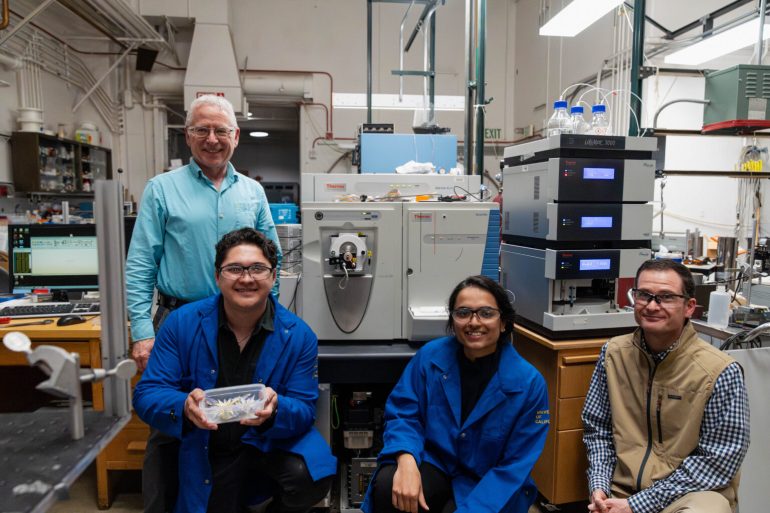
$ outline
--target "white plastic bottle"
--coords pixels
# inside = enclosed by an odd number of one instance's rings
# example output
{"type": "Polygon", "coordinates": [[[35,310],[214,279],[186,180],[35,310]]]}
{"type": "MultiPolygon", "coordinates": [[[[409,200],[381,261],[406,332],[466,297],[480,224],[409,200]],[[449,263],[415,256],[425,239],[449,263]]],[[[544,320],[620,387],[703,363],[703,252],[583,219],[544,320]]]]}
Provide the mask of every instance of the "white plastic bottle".
{"type": "Polygon", "coordinates": [[[573,133],[578,134],[585,134],[589,133],[591,128],[589,124],[585,121],[584,116],[584,110],[582,106],[573,106],[570,110],[570,116],[572,124],[573,133]]]}
{"type": "Polygon", "coordinates": [[[572,133],[572,126],[570,117],[567,111],[567,102],[563,100],[558,100],[554,102],[554,112],[547,122],[547,136],[557,135],[567,133],[572,133]]]}
{"type": "Polygon", "coordinates": [[[610,129],[609,118],[606,111],[606,106],[602,104],[592,105],[592,110],[591,133],[594,135],[612,135],[610,129]]]}
{"type": "Polygon", "coordinates": [[[725,289],[725,285],[718,285],[716,290],[710,293],[709,302],[709,306],[707,323],[712,326],[720,328],[726,328],[729,322],[729,314],[730,294],[725,289]]]}

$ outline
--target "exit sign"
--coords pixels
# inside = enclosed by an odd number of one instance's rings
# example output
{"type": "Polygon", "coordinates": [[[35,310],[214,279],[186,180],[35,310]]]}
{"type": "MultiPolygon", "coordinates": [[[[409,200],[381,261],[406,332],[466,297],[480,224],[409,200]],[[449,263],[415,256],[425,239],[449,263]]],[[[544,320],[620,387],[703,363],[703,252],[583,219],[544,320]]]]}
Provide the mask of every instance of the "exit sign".
{"type": "Polygon", "coordinates": [[[485,140],[486,139],[500,139],[502,134],[502,129],[498,128],[485,128],[484,133],[485,140]]]}

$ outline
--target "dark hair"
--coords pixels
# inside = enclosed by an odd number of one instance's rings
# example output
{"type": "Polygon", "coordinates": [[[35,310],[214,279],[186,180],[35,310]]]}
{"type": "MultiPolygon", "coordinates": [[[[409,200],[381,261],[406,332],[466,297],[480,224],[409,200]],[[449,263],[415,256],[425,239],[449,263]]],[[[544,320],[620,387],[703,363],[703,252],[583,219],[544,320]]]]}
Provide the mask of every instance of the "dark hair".
{"type": "Polygon", "coordinates": [[[241,245],[252,245],[258,247],[263,253],[270,263],[271,267],[276,268],[277,264],[277,249],[275,243],[260,232],[253,228],[242,228],[230,232],[224,235],[216,245],[215,268],[218,274],[223,261],[231,248],[241,245]]]}
{"type": "Polygon", "coordinates": [[[694,297],[695,293],[695,284],[691,272],[687,267],[680,263],[670,259],[652,259],[644,262],[637,271],[635,279],[634,286],[638,286],[639,275],[644,271],[673,271],[679,275],[682,281],[682,290],[684,294],[690,298],[694,297]]]}
{"type": "Polygon", "coordinates": [[[506,335],[512,331],[515,318],[515,311],[511,303],[508,295],[505,289],[497,282],[483,275],[477,275],[466,278],[456,286],[450,295],[448,305],[450,314],[447,326],[447,332],[451,334],[454,330],[453,321],[451,315],[452,310],[454,310],[459,293],[466,288],[473,287],[489,292],[495,299],[497,306],[501,313],[501,319],[504,325],[504,330],[503,334],[506,335]]]}

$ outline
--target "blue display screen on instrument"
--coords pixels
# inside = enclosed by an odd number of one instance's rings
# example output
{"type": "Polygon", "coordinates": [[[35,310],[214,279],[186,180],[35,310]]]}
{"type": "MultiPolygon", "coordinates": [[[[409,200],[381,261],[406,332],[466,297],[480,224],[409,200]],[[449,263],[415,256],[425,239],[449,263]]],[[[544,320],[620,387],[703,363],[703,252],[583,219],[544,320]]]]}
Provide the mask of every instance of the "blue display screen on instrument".
{"type": "Polygon", "coordinates": [[[613,224],[613,218],[609,216],[582,216],[581,219],[581,228],[612,228],[613,224]]]}
{"type": "Polygon", "coordinates": [[[579,267],[580,271],[591,271],[606,270],[610,270],[611,266],[611,259],[608,258],[604,259],[580,259],[579,263],[579,267]]]}
{"type": "Polygon", "coordinates": [[[613,180],[615,177],[615,168],[606,168],[588,167],[583,169],[583,179],[588,180],[613,180]]]}

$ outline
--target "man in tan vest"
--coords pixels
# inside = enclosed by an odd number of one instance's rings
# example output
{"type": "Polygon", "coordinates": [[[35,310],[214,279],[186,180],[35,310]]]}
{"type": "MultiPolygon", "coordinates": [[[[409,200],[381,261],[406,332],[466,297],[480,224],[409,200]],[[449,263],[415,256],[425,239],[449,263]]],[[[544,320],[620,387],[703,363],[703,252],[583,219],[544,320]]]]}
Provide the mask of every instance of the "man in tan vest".
{"type": "Polygon", "coordinates": [[[589,511],[604,513],[728,513],[735,512],[740,467],[749,445],[749,416],[748,401],[741,367],[732,358],[699,338],[689,320],[695,309],[694,284],[689,270],[681,264],[668,260],[649,260],[638,269],[633,291],[635,320],[640,327],[630,334],[613,338],[602,348],[583,410],[584,438],[589,460],[588,474],[590,497],[589,511]]]}

